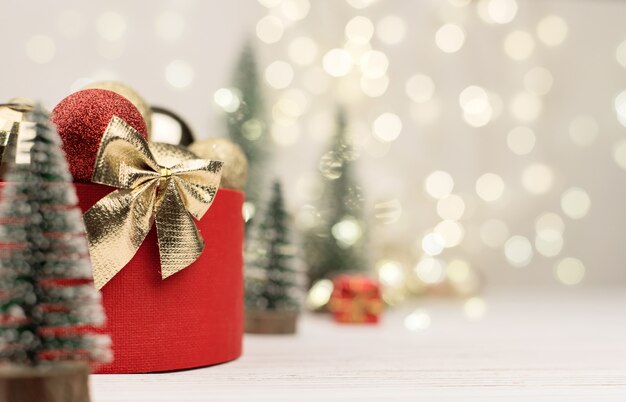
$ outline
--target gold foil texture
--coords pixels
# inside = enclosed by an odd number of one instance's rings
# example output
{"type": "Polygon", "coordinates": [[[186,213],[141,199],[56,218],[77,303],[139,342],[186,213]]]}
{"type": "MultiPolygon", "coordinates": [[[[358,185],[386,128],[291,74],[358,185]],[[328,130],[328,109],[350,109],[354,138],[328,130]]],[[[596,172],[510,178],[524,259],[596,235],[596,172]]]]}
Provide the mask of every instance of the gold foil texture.
{"type": "Polygon", "coordinates": [[[105,132],[97,156],[92,181],[117,188],[114,192],[104,197],[84,214],[94,272],[94,283],[99,290],[132,259],[155,222],[157,231],[162,279],[166,278],[186,268],[200,256],[204,247],[204,242],[195,225],[194,218],[198,220],[207,212],[218,190],[223,162],[210,160],[192,159],[194,155],[173,145],[149,143],[138,133],[121,119],[114,115],[105,132]]]}

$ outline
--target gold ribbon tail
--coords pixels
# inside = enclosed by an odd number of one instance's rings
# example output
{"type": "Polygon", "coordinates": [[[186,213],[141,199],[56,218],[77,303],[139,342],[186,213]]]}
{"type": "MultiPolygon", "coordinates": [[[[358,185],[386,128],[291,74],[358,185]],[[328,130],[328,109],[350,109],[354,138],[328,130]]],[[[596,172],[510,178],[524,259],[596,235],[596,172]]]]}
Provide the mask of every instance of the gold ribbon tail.
{"type": "Polygon", "coordinates": [[[149,183],[134,190],[120,189],[104,197],[88,210],[84,215],[84,220],[88,236],[89,250],[92,261],[95,287],[99,290],[128,263],[136,253],[151,228],[154,219],[151,211],[154,206],[154,193],[156,189],[156,183],[149,183]]]}
{"type": "Polygon", "coordinates": [[[194,220],[187,211],[180,211],[183,202],[176,188],[173,180],[169,180],[167,184],[156,215],[156,225],[159,248],[162,280],[187,267],[200,256],[204,248],[204,242],[196,227],[194,220]]]}

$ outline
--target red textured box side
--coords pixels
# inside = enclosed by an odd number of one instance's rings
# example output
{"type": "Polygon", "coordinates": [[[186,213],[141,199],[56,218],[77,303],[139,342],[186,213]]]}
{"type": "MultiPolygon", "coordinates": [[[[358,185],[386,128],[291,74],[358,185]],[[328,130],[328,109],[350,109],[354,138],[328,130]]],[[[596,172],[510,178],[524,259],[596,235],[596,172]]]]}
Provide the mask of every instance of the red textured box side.
{"type": "MultiPolygon", "coordinates": [[[[177,370],[211,365],[233,360],[241,355],[243,328],[243,222],[241,213],[244,196],[242,192],[220,188],[210,209],[197,224],[205,242],[205,248],[198,260],[188,267],[165,280],[161,280],[156,231],[154,226],[133,259],[108,283],[102,288],[103,303],[107,316],[106,332],[112,336],[114,362],[97,367],[96,373],[138,373],[177,370]]],[[[114,189],[92,183],[75,183],[81,209],[86,210],[114,189]]]]}

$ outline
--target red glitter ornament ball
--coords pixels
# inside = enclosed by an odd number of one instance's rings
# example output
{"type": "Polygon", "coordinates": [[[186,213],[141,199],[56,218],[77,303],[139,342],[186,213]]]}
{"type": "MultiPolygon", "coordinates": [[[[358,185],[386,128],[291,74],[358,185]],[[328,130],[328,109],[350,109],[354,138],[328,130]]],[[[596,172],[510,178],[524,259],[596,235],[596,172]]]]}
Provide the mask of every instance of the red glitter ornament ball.
{"type": "Polygon", "coordinates": [[[98,149],[103,135],[111,119],[115,115],[122,119],[140,133],[143,137],[147,139],[147,130],[143,117],[134,105],[124,97],[112,91],[99,89],[86,89],[74,93],[65,98],[53,109],[51,117],[52,121],[57,127],[58,132],[63,142],[63,147],[67,157],[70,172],[75,181],[90,181],[93,171],[98,149]]]}

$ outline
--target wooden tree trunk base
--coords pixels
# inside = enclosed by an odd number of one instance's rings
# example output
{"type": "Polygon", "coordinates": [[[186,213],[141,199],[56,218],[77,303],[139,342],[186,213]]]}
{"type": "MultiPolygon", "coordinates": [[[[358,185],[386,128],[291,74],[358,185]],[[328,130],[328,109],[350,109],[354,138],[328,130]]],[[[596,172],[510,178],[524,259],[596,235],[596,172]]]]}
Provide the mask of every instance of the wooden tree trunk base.
{"type": "Polygon", "coordinates": [[[296,324],[298,313],[289,311],[245,311],[245,332],[252,334],[294,334],[296,331],[296,324]]]}
{"type": "Polygon", "coordinates": [[[10,367],[0,367],[0,401],[5,402],[90,402],[88,381],[89,369],[88,365],[77,363],[64,363],[49,367],[34,368],[10,367]]]}

